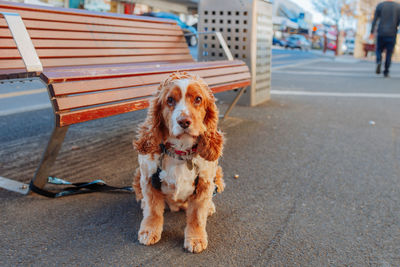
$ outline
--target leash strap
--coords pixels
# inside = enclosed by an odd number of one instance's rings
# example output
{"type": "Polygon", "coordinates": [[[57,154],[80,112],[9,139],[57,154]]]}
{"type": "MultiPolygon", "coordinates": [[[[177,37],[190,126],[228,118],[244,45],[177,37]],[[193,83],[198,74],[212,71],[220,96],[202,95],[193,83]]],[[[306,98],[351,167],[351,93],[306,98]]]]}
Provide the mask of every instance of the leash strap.
{"type": "Polygon", "coordinates": [[[39,188],[34,185],[32,181],[30,184],[30,190],[36,193],[50,198],[54,198],[71,195],[88,193],[101,192],[116,191],[120,191],[133,192],[133,188],[129,186],[125,187],[116,187],[107,185],[103,180],[96,180],[92,182],[71,183],[71,182],[59,178],[53,177],[48,177],[48,183],[55,185],[70,185],[70,187],[65,188],[58,192],[54,192],[39,188]]]}

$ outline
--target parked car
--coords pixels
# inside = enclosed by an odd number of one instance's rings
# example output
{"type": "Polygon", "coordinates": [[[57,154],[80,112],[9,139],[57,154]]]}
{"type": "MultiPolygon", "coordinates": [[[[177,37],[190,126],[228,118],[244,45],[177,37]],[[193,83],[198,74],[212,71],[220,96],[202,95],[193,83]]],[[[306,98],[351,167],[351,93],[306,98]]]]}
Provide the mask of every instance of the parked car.
{"type": "Polygon", "coordinates": [[[347,39],[343,42],[342,46],[342,50],[344,54],[353,54],[354,52],[354,45],[355,47],[354,41],[355,41],[352,37],[351,39],[347,39]]]}
{"type": "Polygon", "coordinates": [[[316,41],[312,42],[312,49],[323,49],[323,42],[320,38],[319,40],[314,40],[316,41]]]}
{"type": "Polygon", "coordinates": [[[334,51],[336,51],[337,45],[336,46],[336,41],[330,41],[329,43],[328,41],[327,48],[328,49],[334,51]]]}
{"type": "Polygon", "coordinates": [[[191,46],[196,46],[198,42],[198,36],[196,28],[192,26],[190,26],[185,23],[176,15],[171,13],[163,12],[149,12],[142,15],[147,16],[161,18],[171,19],[176,21],[177,23],[182,29],[185,34],[189,34],[190,33],[192,35],[185,36],[187,43],[191,46]]]}
{"type": "Polygon", "coordinates": [[[286,41],[282,39],[279,39],[275,37],[273,37],[273,45],[277,45],[282,46],[282,47],[286,45],[286,41]]]}
{"type": "Polygon", "coordinates": [[[300,48],[298,49],[303,50],[307,51],[311,49],[311,43],[302,35],[295,34],[290,36],[289,36],[285,45],[285,48],[293,48],[291,49],[300,48]]]}

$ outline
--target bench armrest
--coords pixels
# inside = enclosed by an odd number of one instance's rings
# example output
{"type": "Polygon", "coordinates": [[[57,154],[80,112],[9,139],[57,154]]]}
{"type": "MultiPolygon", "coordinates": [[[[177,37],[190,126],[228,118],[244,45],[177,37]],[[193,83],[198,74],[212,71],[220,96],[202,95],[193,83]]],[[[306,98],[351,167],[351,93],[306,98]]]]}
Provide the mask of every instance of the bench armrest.
{"type": "Polygon", "coordinates": [[[42,72],[43,68],[35,49],[32,42],[28,32],[19,14],[16,13],[0,12],[0,16],[4,17],[7,23],[17,47],[25,65],[28,72],[42,72]]]}
{"type": "Polygon", "coordinates": [[[210,31],[208,32],[197,32],[197,34],[191,33],[183,34],[186,36],[194,35],[207,34],[215,34],[219,42],[222,47],[225,54],[229,61],[235,60],[234,59],[230,50],[221,32],[215,31],[210,31]]]}

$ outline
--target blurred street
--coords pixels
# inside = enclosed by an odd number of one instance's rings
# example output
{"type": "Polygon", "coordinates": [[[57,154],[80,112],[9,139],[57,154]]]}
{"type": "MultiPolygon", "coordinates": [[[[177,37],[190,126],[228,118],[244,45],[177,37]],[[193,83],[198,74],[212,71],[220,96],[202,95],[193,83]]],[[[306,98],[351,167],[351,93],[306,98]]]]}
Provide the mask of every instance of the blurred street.
{"type": "MultiPolygon", "coordinates": [[[[374,73],[374,63],[341,57],[323,56],[317,53],[294,50],[274,50],[272,57],[272,80],[271,101],[255,107],[237,106],[232,113],[232,117],[222,124],[227,140],[222,161],[227,187],[224,193],[215,197],[217,212],[208,221],[209,248],[199,256],[183,252],[184,213],[166,212],[164,230],[161,242],[151,247],[139,245],[137,235],[142,213],[133,195],[97,193],[51,200],[36,195],[22,196],[0,189],[0,266],[80,265],[117,266],[400,266],[400,87],[400,64],[394,63],[390,78],[386,79],[374,73]],[[239,173],[239,179],[232,178],[239,173]]],[[[101,178],[113,185],[129,185],[138,161],[131,145],[136,127],[145,117],[145,110],[73,126],[68,134],[57,162],[53,169],[54,175],[74,181],[84,181],[101,178]]],[[[25,112],[0,117],[0,175],[27,183],[32,177],[53,126],[49,108],[25,112]]],[[[40,94],[26,95],[28,105],[40,94]]],[[[228,107],[224,104],[218,104],[222,112],[228,107]]]]}

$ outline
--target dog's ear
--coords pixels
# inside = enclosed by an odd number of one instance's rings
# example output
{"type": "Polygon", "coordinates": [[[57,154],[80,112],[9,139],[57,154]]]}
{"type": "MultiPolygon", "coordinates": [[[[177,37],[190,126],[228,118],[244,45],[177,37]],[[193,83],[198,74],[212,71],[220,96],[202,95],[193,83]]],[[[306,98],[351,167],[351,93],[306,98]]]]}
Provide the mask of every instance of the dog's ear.
{"type": "Polygon", "coordinates": [[[207,102],[205,107],[206,113],[204,119],[204,123],[206,130],[203,134],[199,136],[198,148],[200,156],[209,161],[214,161],[218,159],[222,154],[224,139],[222,132],[218,131],[218,119],[219,113],[216,105],[214,96],[211,90],[207,87],[205,91],[207,92],[207,102]]]}
{"type": "Polygon", "coordinates": [[[217,129],[218,119],[219,113],[215,103],[215,99],[213,94],[210,92],[209,91],[207,98],[206,108],[206,113],[204,118],[204,122],[203,122],[206,127],[207,131],[214,131],[217,129]]]}
{"type": "Polygon", "coordinates": [[[218,131],[207,131],[203,134],[199,136],[198,141],[198,147],[199,155],[205,159],[209,161],[214,161],[218,159],[222,154],[224,139],[223,133],[217,130],[218,131]]]}
{"type": "Polygon", "coordinates": [[[145,122],[140,125],[138,134],[137,139],[133,142],[134,146],[140,154],[149,154],[160,153],[160,145],[163,141],[165,133],[165,125],[163,121],[162,112],[162,97],[160,88],[155,94],[153,98],[150,103],[147,116],[145,122]]]}

